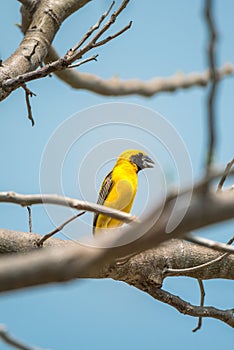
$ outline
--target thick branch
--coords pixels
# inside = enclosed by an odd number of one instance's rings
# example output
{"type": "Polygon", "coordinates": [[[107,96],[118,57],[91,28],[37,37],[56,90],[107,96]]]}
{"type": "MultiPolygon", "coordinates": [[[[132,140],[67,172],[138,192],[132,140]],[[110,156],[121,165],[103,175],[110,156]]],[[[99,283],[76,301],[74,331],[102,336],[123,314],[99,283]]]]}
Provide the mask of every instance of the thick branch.
{"type": "MultiPolygon", "coordinates": [[[[40,249],[34,257],[36,262],[31,265],[32,261],[31,257],[26,255],[6,258],[0,260],[0,286],[8,286],[11,281],[12,275],[10,266],[16,275],[20,274],[21,279],[27,279],[33,281],[33,285],[38,284],[45,279],[46,274],[51,276],[51,271],[47,274],[45,270],[40,270],[39,276],[37,267],[41,265],[41,259],[46,259],[50,258],[49,270],[53,270],[55,275],[62,268],[59,281],[64,280],[64,274],[66,270],[67,280],[72,275],[77,268],[76,277],[89,278],[112,278],[116,280],[123,281],[140,289],[146,292],[159,301],[166,303],[177,309],[181,313],[196,317],[210,317],[218,319],[228,324],[233,327],[234,320],[233,315],[233,310],[220,310],[213,307],[202,307],[191,305],[180,298],[160,289],[164,278],[168,275],[165,275],[166,268],[171,268],[175,276],[188,276],[196,278],[208,279],[221,278],[234,279],[234,255],[228,256],[223,259],[203,269],[189,270],[185,271],[183,268],[196,265],[200,265],[205,262],[213,260],[220,255],[211,249],[205,248],[179,240],[172,240],[155,249],[152,249],[132,257],[119,260],[110,264],[105,264],[98,269],[94,270],[84,270],[79,272],[79,260],[82,265],[82,256],[76,255],[70,255],[70,260],[64,262],[64,257],[62,252],[67,250],[64,248],[74,247],[79,248],[81,253],[85,248],[74,242],[61,240],[52,238],[44,243],[46,247],[61,247],[63,251],[57,251],[52,262],[49,249],[40,249]],[[29,262],[28,257],[30,257],[30,264],[25,264],[25,269],[23,272],[17,263],[24,260],[29,262]],[[8,262],[8,269],[4,268],[8,262]]],[[[16,252],[23,253],[36,249],[35,243],[41,236],[36,234],[19,232],[1,229],[0,232],[0,253],[7,254],[16,252]]],[[[15,284],[12,289],[18,288],[15,284]]]]}
{"type": "MultiPolygon", "coordinates": [[[[195,278],[206,279],[222,278],[227,279],[234,279],[234,255],[225,256],[226,258],[216,262],[204,269],[188,269],[192,266],[197,266],[215,259],[221,255],[217,252],[211,249],[199,246],[195,244],[188,243],[182,240],[174,239],[154,249],[149,250],[136,255],[129,258],[117,259],[116,263],[103,265],[100,270],[85,272],[75,277],[90,278],[100,278],[111,277],[117,280],[131,281],[139,279],[143,281],[146,275],[159,286],[161,286],[164,278],[168,276],[186,276],[195,278]]],[[[15,253],[28,253],[36,250],[44,253],[46,248],[52,247],[66,249],[64,248],[75,247],[82,251],[83,245],[75,242],[53,238],[44,242],[43,249],[38,249],[36,243],[42,236],[38,234],[21,232],[4,229],[0,229],[0,254],[3,255],[15,253]]]]}

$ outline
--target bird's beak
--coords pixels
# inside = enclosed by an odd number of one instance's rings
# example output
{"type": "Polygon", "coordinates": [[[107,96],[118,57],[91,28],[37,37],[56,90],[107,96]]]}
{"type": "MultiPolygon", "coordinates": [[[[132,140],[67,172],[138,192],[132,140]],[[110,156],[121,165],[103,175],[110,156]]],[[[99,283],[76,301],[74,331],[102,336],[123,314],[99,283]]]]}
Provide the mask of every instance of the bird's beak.
{"type": "Polygon", "coordinates": [[[154,162],[151,158],[147,156],[143,156],[142,159],[143,168],[153,168],[155,163],[154,162]]]}

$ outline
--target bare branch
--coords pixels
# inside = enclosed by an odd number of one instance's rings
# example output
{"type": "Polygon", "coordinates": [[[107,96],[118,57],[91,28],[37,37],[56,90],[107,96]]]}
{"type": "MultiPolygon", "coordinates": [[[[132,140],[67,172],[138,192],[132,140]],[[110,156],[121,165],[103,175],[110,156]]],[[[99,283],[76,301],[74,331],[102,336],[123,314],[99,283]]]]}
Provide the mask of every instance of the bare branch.
{"type": "Polygon", "coordinates": [[[22,350],[43,350],[41,349],[27,345],[23,343],[17,339],[16,339],[9,334],[5,325],[0,324],[0,338],[7,344],[17,349],[22,350]]]}
{"type": "MultiPolygon", "coordinates": [[[[70,50],[69,54],[72,59],[72,57],[76,59],[78,59],[75,57],[79,57],[91,49],[95,47],[100,46],[107,43],[109,41],[113,39],[121,34],[131,27],[131,22],[125,27],[120,31],[115,34],[116,35],[109,36],[109,39],[107,38],[99,42],[96,41],[115,23],[116,19],[120,14],[126,7],[130,0],[123,0],[121,4],[118,9],[114,12],[112,14],[109,19],[100,29],[86,45],[81,49],[77,52],[73,52],[77,50],[70,50]]],[[[100,19],[98,23],[101,23],[102,21],[103,16],[107,17],[105,15],[105,13],[100,19]]],[[[112,4],[111,7],[107,12],[109,13],[112,7],[112,4]]]]}
{"type": "MultiPolygon", "coordinates": [[[[149,97],[162,92],[173,92],[179,89],[186,89],[195,86],[206,86],[209,82],[212,74],[208,71],[202,73],[191,73],[187,75],[180,72],[169,78],[155,78],[145,82],[136,79],[124,81],[116,78],[113,78],[109,80],[104,80],[101,78],[92,74],[82,73],[72,70],[64,69],[66,70],[59,70],[54,72],[58,77],[71,86],[76,89],[85,89],[102,95],[113,96],[121,96],[135,94],[149,97]]],[[[77,50],[100,25],[105,17],[110,13],[110,8],[89,31],[85,35],[82,39],[71,51],[72,52],[77,50]]],[[[228,75],[232,75],[234,71],[233,65],[227,64],[215,72],[218,80],[228,75]]],[[[50,62],[59,61],[60,57],[54,49],[50,47],[46,62],[52,64],[50,62]]],[[[23,31],[27,30],[28,24],[24,19],[23,27],[23,31]]],[[[22,84],[19,78],[12,83],[17,84],[22,84]]],[[[28,79],[33,78],[29,75],[24,76],[28,79]]],[[[49,73],[50,68],[47,68],[49,73]]],[[[92,46],[90,42],[88,45],[92,46]]]]}
{"type": "Polygon", "coordinates": [[[73,216],[67,220],[62,224],[54,230],[45,235],[40,239],[37,242],[37,246],[40,247],[41,247],[46,240],[50,238],[54,235],[60,231],[68,224],[77,218],[85,214],[86,212],[84,211],[82,212],[77,214],[73,216]]]}
{"type": "MultiPolygon", "coordinates": [[[[84,60],[79,63],[72,65],[74,62],[82,58],[84,54],[96,47],[103,45],[112,40],[130,28],[131,23],[115,34],[98,42],[97,41],[113,24],[118,16],[128,4],[129,0],[123,0],[123,1],[119,8],[112,14],[110,18],[98,31],[93,37],[84,47],[77,50],[81,44],[85,42],[89,36],[93,33],[95,29],[91,28],[91,30],[87,32],[81,41],[71,49],[62,57],[53,62],[49,63],[45,66],[40,69],[32,70],[23,74],[13,77],[2,82],[2,88],[8,91],[13,90],[23,85],[27,82],[37,79],[45,77],[54,72],[59,70],[63,70],[70,67],[77,67],[80,65],[92,60],[96,60],[97,55],[90,58],[84,60]]],[[[103,20],[103,16],[106,17],[106,13],[102,15],[98,22],[99,26],[103,20]]],[[[33,52],[29,55],[34,55],[36,48],[39,44],[37,42],[37,46],[33,46],[33,52]]],[[[107,12],[108,15],[110,9],[107,12]]]]}
{"type": "Polygon", "coordinates": [[[116,38],[122,34],[126,31],[131,28],[132,22],[131,20],[126,26],[116,33],[112,35],[111,35],[104,39],[100,41],[95,44],[95,47],[101,46],[114,39],[115,38],[116,38]]]}
{"type": "MultiPolygon", "coordinates": [[[[112,78],[108,80],[105,80],[98,76],[86,73],[82,73],[74,70],[67,70],[53,72],[57,77],[75,89],[83,89],[106,96],[140,95],[146,97],[150,97],[157,94],[167,92],[173,92],[180,89],[188,89],[195,86],[206,87],[210,80],[210,74],[208,70],[203,73],[194,72],[189,74],[177,73],[170,78],[162,77],[154,78],[148,81],[143,81],[135,79],[131,80],[121,80],[117,78],[112,78]]],[[[230,64],[226,64],[217,71],[217,77],[221,79],[229,75],[233,75],[234,71],[234,66],[230,64]]],[[[59,55],[53,47],[51,47],[45,62],[50,62],[59,59],[59,55]]]]}
{"type": "Polygon", "coordinates": [[[33,232],[32,227],[32,216],[31,207],[29,206],[27,206],[28,214],[29,228],[29,232],[33,232]]]}
{"type": "Polygon", "coordinates": [[[217,192],[221,191],[224,183],[228,175],[229,174],[232,167],[234,163],[234,157],[226,166],[224,173],[220,180],[217,188],[217,192]]]}
{"type": "MultiPolygon", "coordinates": [[[[201,299],[200,300],[200,307],[204,307],[205,293],[205,291],[203,283],[201,279],[198,279],[199,286],[200,290],[201,299]]],[[[202,324],[202,316],[199,316],[198,318],[198,322],[197,326],[191,331],[195,332],[201,328],[202,324]]]]}
{"type": "Polygon", "coordinates": [[[22,84],[22,88],[23,88],[25,92],[25,96],[26,102],[28,113],[28,118],[31,122],[33,127],[35,123],[32,115],[32,111],[30,101],[30,97],[35,96],[37,95],[31,91],[31,90],[27,88],[26,84],[22,84]]]}
{"type": "Polygon", "coordinates": [[[196,244],[208,247],[221,252],[234,253],[234,246],[231,246],[227,244],[222,243],[208,239],[201,237],[193,236],[188,234],[188,235],[183,236],[185,237],[183,238],[192,243],[196,243],[196,244]]]}
{"type": "Polygon", "coordinates": [[[154,284],[146,286],[148,287],[146,289],[143,285],[140,289],[146,292],[156,299],[162,302],[170,305],[177,309],[180,313],[191,316],[196,317],[209,317],[217,319],[221,321],[234,328],[234,319],[233,312],[234,314],[234,309],[225,310],[221,310],[210,306],[204,307],[199,306],[195,306],[185,301],[179,297],[172,294],[162,289],[156,288],[154,284]]]}
{"type": "MultiPolygon", "coordinates": [[[[205,263],[199,265],[181,269],[176,269],[166,268],[165,270],[165,274],[170,275],[170,273],[174,274],[172,275],[190,272],[195,271],[206,268],[207,267],[220,261],[226,257],[229,256],[230,252],[227,252],[223,254],[212,260],[205,263]]],[[[227,246],[228,245],[232,244],[234,240],[234,236],[227,242],[227,246]]]]}
{"type": "Polygon", "coordinates": [[[99,28],[101,24],[104,20],[109,14],[113,7],[115,3],[115,1],[113,1],[109,8],[99,19],[97,23],[90,28],[80,41],[72,50],[75,51],[81,47],[88,38],[92,35],[95,30],[99,29],[99,28]]]}
{"type": "Polygon", "coordinates": [[[20,194],[13,192],[0,192],[0,202],[17,204],[22,206],[26,206],[40,204],[52,204],[62,206],[68,206],[77,210],[82,210],[94,212],[101,213],[120,220],[124,222],[129,223],[134,221],[138,221],[136,217],[130,214],[121,211],[85,201],[81,201],[73,198],[50,194],[34,194],[26,195],[20,194]]]}
{"type": "MultiPolygon", "coordinates": [[[[155,221],[155,210],[140,223],[133,223],[119,230],[115,230],[110,234],[86,241],[82,241],[82,245],[77,244],[66,249],[58,247],[36,251],[24,256],[16,256],[10,258],[11,262],[10,264],[6,257],[1,259],[0,272],[0,291],[20,288],[33,285],[64,281],[79,277],[80,278],[87,277],[103,269],[106,264],[111,264],[117,259],[155,247],[171,238],[182,237],[188,232],[214,223],[233,218],[234,195],[233,191],[223,192],[220,194],[205,193],[194,190],[191,202],[185,215],[181,222],[174,229],[170,234],[165,233],[169,218],[173,209],[173,203],[163,208],[161,216],[155,221]],[[33,275],[31,272],[33,268],[33,275]]],[[[180,215],[180,209],[174,213],[176,216],[180,215]]],[[[229,271],[229,277],[234,273],[229,271]]],[[[229,261],[225,259],[220,263],[229,261]]],[[[230,252],[234,247],[229,247],[230,252]]],[[[203,275],[200,279],[205,279],[203,275]]],[[[165,266],[161,270],[161,275],[163,270],[165,266]]]]}
{"type": "MultiPolygon", "coordinates": [[[[170,276],[186,276],[204,280],[217,278],[234,279],[234,271],[232,267],[234,263],[234,256],[230,255],[223,261],[217,262],[217,264],[209,266],[205,269],[195,270],[186,270],[186,267],[193,264],[200,265],[206,261],[210,261],[220,256],[219,253],[211,249],[199,246],[195,244],[191,244],[182,240],[175,239],[169,241],[154,249],[151,249],[126,259],[125,256],[121,261],[118,257],[110,268],[108,264],[103,267],[95,273],[90,270],[88,274],[84,271],[81,277],[88,278],[104,278],[108,276],[120,280],[133,280],[141,275],[143,280],[145,275],[154,275],[154,280],[158,278],[158,285],[162,286],[162,280],[166,277],[164,273],[166,265],[173,271],[182,271],[178,273],[171,273],[170,276]],[[139,270],[139,265],[142,268],[139,270]]],[[[17,253],[26,253],[37,250],[36,242],[43,237],[38,234],[34,234],[27,232],[21,232],[4,229],[0,229],[0,251],[1,257],[8,254],[17,253]]],[[[67,247],[78,247],[81,243],[54,238],[44,241],[43,248],[58,248],[67,249],[67,247]]],[[[78,274],[76,277],[80,277],[78,274]]]]}
{"type": "Polygon", "coordinates": [[[116,19],[120,14],[126,7],[130,0],[123,0],[121,4],[117,10],[111,14],[110,18],[99,30],[100,25],[109,13],[115,3],[112,3],[111,7],[102,15],[96,25],[89,30],[84,36],[78,44],[68,51],[64,57],[67,61],[71,63],[80,58],[86,53],[92,49],[99,46],[103,45],[115,38],[124,32],[131,27],[131,23],[115,34],[98,42],[96,41],[115,23],[116,19]],[[99,29],[98,31],[86,45],[82,48],[80,48],[81,44],[85,42],[87,39],[96,29],[99,29]],[[80,49],[77,51],[78,47],[80,49]]]}
{"type": "MultiPolygon", "coordinates": [[[[175,204],[179,197],[174,198],[169,196],[170,201],[166,201],[162,203],[149,214],[142,223],[136,222],[136,218],[128,214],[117,211],[104,206],[81,201],[67,197],[62,197],[54,195],[21,195],[8,192],[4,192],[0,193],[0,201],[14,203],[24,206],[32,204],[52,204],[69,206],[76,209],[98,212],[123,220],[125,222],[129,222],[133,221],[131,225],[121,230],[117,230],[110,235],[108,234],[105,241],[99,241],[101,245],[106,247],[121,246],[116,257],[124,256],[148,249],[156,246],[166,240],[183,236],[188,232],[195,230],[202,227],[233,218],[234,195],[233,191],[227,191],[219,194],[215,194],[208,192],[205,195],[201,188],[201,183],[194,188],[191,201],[184,216],[181,221],[171,234],[165,234],[167,225],[175,204]],[[126,246],[126,240],[131,243],[126,246]],[[161,213],[158,218],[157,213],[161,213]]],[[[224,244],[225,251],[233,252],[233,247],[227,247],[224,244]]],[[[178,212],[173,212],[174,216],[181,216],[180,209],[177,207],[178,212]]],[[[95,245],[97,241],[89,242],[95,245]]],[[[192,239],[190,236],[185,239],[192,239]]],[[[184,194],[181,193],[182,199],[184,194]]]]}
{"type": "Polygon", "coordinates": [[[218,81],[216,69],[216,54],[215,50],[216,42],[217,35],[213,15],[213,10],[212,6],[213,4],[212,0],[206,0],[205,9],[205,16],[209,33],[208,56],[208,60],[211,77],[211,85],[210,90],[208,96],[207,104],[208,108],[208,136],[209,140],[207,157],[206,162],[206,176],[210,175],[211,168],[211,164],[213,160],[214,154],[214,150],[216,141],[215,118],[215,101],[217,90],[217,85],[218,81]]]}
{"type": "Polygon", "coordinates": [[[27,72],[35,70],[43,61],[53,40],[56,33],[59,29],[61,24],[66,18],[89,2],[91,0],[76,0],[62,1],[64,0],[50,1],[42,0],[40,1],[33,1],[33,5],[29,12],[35,10],[31,23],[28,27],[28,29],[25,34],[24,38],[16,50],[0,67],[0,101],[6,98],[13,90],[12,88],[8,88],[4,85],[6,81],[13,78],[24,74],[27,72]]]}
{"type": "MultiPolygon", "coordinates": [[[[55,71],[54,74],[56,74],[58,78],[62,80],[75,89],[83,89],[107,96],[121,96],[134,94],[149,97],[164,92],[173,92],[179,89],[187,89],[196,86],[204,87],[209,83],[211,76],[210,72],[206,71],[203,73],[191,73],[187,75],[180,72],[171,77],[167,78],[163,77],[155,78],[145,82],[136,79],[123,81],[116,78],[105,80],[100,77],[90,74],[77,72],[76,70],[72,70],[64,69],[66,70],[55,71]]],[[[99,28],[101,23],[108,15],[113,5],[112,3],[111,7],[99,20],[84,36],[81,40],[72,50],[77,50],[90,37],[93,32],[99,28]]],[[[234,71],[232,64],[226,64],[216,72],[218,80],[228,75],[232,75],[234,71]]],[[[46,63],[49,63],[60,60],[60,57],[53,47],[50,47],[48,54],[45,60],[46,63]]],[[[27,29],[29,24],[28,19],[29,14],[27,14],[27,18],[23,15],[22,22],[22,29],[24,33],[27,29]]]]}
{"type": "Polygon", "coordinates": [[[194,272],[201,269],[205,269],[204,268],[216,263],[220,261],[225,257],[229,255],[231,253],[225,253],[212,260],[197,266],[187,267],[189,268],[176,269],[166,268],[165,270],[165,274],[169,275],[173,275],[177,274],[180,275],[181,273],[185,273],[194,272]]]}
{"type": "Polygon", "coordinates": [[[83,60],[79,62],[72,65],[69,65],[67,68],[69,69],[79,67],[81,65],[91,61],[97,61],[98,54],[97,54],[95,55],[94,55],[83,60]]]}
{"type": "MultiPolygon", "coordinates": [[[[69,64],[65,58],[61,58],[54,62],[48,64],[44,66],[39,69],[26,73],[14,78],[10,79],[9,79],[4,83],[4,87],[15,89],[20,86],[24,87],[25,86],[25,82],[28,82],[37,79],[43,78],[58,70],[62,70],[66,68],[72,68],[77,67],[81,65],[90,61],[96,61],[96,60],[98,56],[97,54],[93,56],[85,59],[71,66],[72,60],[69,64]]],[[[27,102],[27,97],[28,95],[26,93],[26,100],[27,102]]],[[[27,105],[28,107],[28,102],[27,105]]],[[[31,112],[31,107],[30,110],[31,112]]]]}
{"type": "MultiPolygon", "coordinates": [[[[156,287],[162,285],[162,272],[166,263],[175,268],[190,265],[194,262],[198,264],[203,261],[210,260],[216,257],[218,253],[210,249],[202,247],[179,240],[172,240],[155,249],[149,250],[128,259],[125,264],[112,264],[96,265],[96,269],[92,268],[87,269],[83,263],[83,257],[84,251],[88,248],[75,242],[53,238],[45,242],[44,248],[37,250],[34,244],[40,236],[35,234],[19,232],[7,230],[0,230],[0,253],[23,252],[24,255],[11,256],[7,261],[2,255],[0,267],[0,284],[1,288],[9,284],[11,278],[17,275],[22,267],[22,259],[26,259],[29,264],[25,264],[25,270],[20,272],[20,278],[17,282],[22,284],[22,281],[33,279],[38,284],[44,280],[47,273],[47,284],[48,282],[48,273],[51,277],[51,272],[53,269],[53,275],[58,274],[58,281],[62,281],[65,275],[71,277],[80,264],[83,265],[76,277],[89,278],[113,278],[130,284],[150,294],[155,298],[168,304],[174,307],[174,302],[177,306],[175,299],[172,304],[160,296],[160,290],[156,287]],[[71,247],[76,248],[76,256],[70,254],[70,259],[65,262],[64,256],[71,247]],[[36,249],[34,258],[32,261],[32,256],[25,253],[36,249]],[[45,270],[41,269],[41,264],[44,259],[45,270]],[[8,270],[7,272],[4,265],[8,263],[8,270]],[[53,250],[53,259],[52,258],[50,246],[53,250]],[[5,268],[5,280],[3,278],[3,272],[5,268]],[[57,250],[57,254],[55,248],[62,248],[57,250]],[[48,266],[48,256],[50,262],[48,266]],[[7,262],[11,260],[11,265],[7,262]]],[[[197,272],[193,272],[184,275],[191,277],[205,279],[222,278],[234,279],[233,270],[234,256],[228,256],[226,263],[220,263],[216,267],[212,266],[197,272]]],[[[190,309],[188,304],[186,303],[191,316],[197,317],[202,316],[200,309],[196,306],[190,309]]],[[[212,309],[210,314],[209,308],[204,308],[204,314],[208,309],[208,313],[203,317],[212,317],[217,314],[216,309],[212,309]]],[[[227,316],[230,320],[230,314],[227,310],[223,312],[219,311],[217,319],[220,315],[227,316]]],[[[112,249],[110,253],[114,252],[112,249]]]]}

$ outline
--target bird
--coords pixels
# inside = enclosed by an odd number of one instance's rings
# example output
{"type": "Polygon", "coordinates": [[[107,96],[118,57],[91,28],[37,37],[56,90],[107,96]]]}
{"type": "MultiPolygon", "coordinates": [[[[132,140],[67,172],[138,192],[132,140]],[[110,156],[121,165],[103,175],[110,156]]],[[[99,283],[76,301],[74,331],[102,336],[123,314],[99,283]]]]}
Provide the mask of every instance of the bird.
{"type": "MultiPolygon", "coordinates": [[[[138,172],[146,168],[152,168],[155,163],[144,151],[132,149],[130,150],[126,150],[120,154],[113,168],[105,178],[100,189],[97,204],[120,210],[129,213],[132,207],[138,186],[138,172]]],[[[103,214],[94,213],[93,222],[93,234],[96,235],[102,233],[103,229],[116,228],[121,226],[125,223],[117,219],[109,217],[103,214]]]]}

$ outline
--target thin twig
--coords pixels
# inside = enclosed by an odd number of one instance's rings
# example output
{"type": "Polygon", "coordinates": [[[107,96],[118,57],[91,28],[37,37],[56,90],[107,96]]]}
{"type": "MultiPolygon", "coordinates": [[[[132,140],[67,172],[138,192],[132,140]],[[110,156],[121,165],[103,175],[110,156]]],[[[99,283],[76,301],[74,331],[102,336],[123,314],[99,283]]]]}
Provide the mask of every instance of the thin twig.
{"type": "Polygon", "coordinates": [[[31,122],[33,127],[35,123],[33,118],[31,106],[30,101],[30,97],[35,96],[37,95],[31,91],[31,90],[27,88],[26,84],[22,83],[24,84],[21,85],[25,92],[25,96],[27,109],[28,113],[28,118],[31,122]]]}
{"type": "MultiPolygon", "coordinates": [[[[72,49],[68,51],[64,57],[69,63],[71,60],[71,63],[80,58],[86,53],[90,50],[94,48],[102,45],[115,38],[115,36],[109,36],[109,39],[105,38],[105,39],[99,42],[98,41],[99,38],[115,23],[116,19],[119,15],[125,8],[129,2],[131,0],[123,0],[120,6],[116,11],[112,13],[109,20],[105,23],[85,46],[79,50],[75,50],[73,49],[77,47],[76,46],[72,49]]],[[[124,32],[131,27],[128,24],[127,26],[123,28],[123,32],[124,32]]]]}
{"type": "MultiPolygon", "coordinates": [[[[200,279],[198,279],[199,286],[200,290],[200,297],[201,295],[200,303],[200,307],[204,307],[205,293],[204,284],[203,286],[203,281],[200,279]]],[[[197,326],[191,331],[195,332],[201,328],[202,324],[202,316],[199,316],[198,318],[198,322],[197,326]]]]}
{"type": "Polygon", "coordinates": [[[42,237],[41,239],[36,242],[38,243],[36,243],[38,247],[41,247],[45,241],[60,231],[68,224],[77,218],[85,214],[87,212],[85,211],[82,212],[77,214],[73,216],[67,220],[65,222],[55,229],[42,237]]]}
{"type": "Polygon", "coordinates": [[[217,34],[216,31],[214,18],[213,13],[213,4],[212,0],[206,0],[204,12],[205,17],[209,34],[208,53],[208,61],[210,72],[211,84],[210,89],[207,100],[207,104],[208,112],[207,111],[208,119],[208,150],[206,162],[206,178],[210,175],[211,170],[211,166],[214,156],[216,140],[215,115],[215,100],[217,93],[217,84],[218,80],[216,70],[216,54],[215,50],[217,34]]]}
{"type": "Polygon", "coordinates": [[[29,232],[33,232],[32,229],[32,216],[31,207],[29,206],[27,206],[28,214],[28,218],[29,228],[29,232]]]}
{"type": "Polygon", "coordinates": [[[226,166],[224,173],[220,180],[218,185],[217,190],[216,192],[220,192],[222,189],[223,185],[226,180],[226,179],[229,174],[232,167],[234,163],[234,157],[226,166]]]}
{"type": "Polygon", "coordinates": [[[202,269],[218,262],[222,260],[224,257],[229,255],[230,253],[227,252],[223,254],[217,257],[217,258],[207,262],[206,263],[191,267],[187,268],[177,269],[170,268],[166,268],[164,272],[166,274],[177,274],[188,273],[196,271],[200,269],[202,269]]]}
{"type": "Polygon", "coordinates": [[[95,47],[101,46],[105,44],[110,41],[119,36],[129,29],[131,28],[132,22],[131,20],[126,26],[116,33],[112,35],[111,35],[95,44],[95,47]]]}
{"type": "Polygon", "coordinates": [[[187,241],[203,246],[222,252],[232,253],[233,255],[234,251],[234,246],[231,246],[227,244],[222,243],[208,239],[201,237],[193,236],[189,234],[186,234],[183,238],[187,241]]]}
{"type": "Polygon", "coordinates": [[[20,350],[41,350],[38,348],[27,345],[23,343],[17,339],[14,338],[10,335],[9,334],[5,326],[1,324],[0,327],[0,337],[4,342],[13,347],[20,350]]]}
{"type": "Polygon", "coordinates": [[[109,8],[99,19],[96,24],[91,27],[87,32],[76,46],[75,45],[71,51],[75,52],[79,48],[83,45],[86,40],[92,35],[95,30],[99,29],[100,26],[103,21],[109,14],[113,7],[115,3],[115,1],[113,1],[109,8]]]}
{"type": "Polygon", "coordinates": [[[72,65],[70,65],[66,68],[72,68],[79,67],[81,65],[94,60],[95,61],[97,61],[98,54],[97,54],[95,55],[94,55],[91,57],[85,59],[79,62],[72,65]]]}

